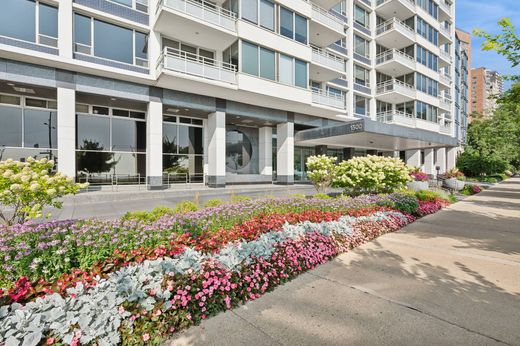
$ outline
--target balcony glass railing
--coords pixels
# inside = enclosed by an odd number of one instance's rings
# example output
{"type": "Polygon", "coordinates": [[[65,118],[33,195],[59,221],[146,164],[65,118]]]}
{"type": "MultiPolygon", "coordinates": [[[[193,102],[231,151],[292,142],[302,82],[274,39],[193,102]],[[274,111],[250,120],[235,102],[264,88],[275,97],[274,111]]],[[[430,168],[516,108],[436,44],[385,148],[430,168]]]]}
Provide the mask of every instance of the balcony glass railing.
{"type": "Polygon", "coordinates": [[[169,47],[165,47],[157,66],[165,69],[185,74],[201,77],[207,79],[225,82],[232,84],[236,84],[236,65],[220,61],[169,47]]]}
{"type": "Polygon", "coordinates": [[[236,14],[233,12],[218,6],[210,2],[207,2],[203,0],[199,1],[189,0],[161,0],[158,5],[158,11],[163,6],[170,9],[176,10],[201,20],[224,28],[232,31],[236,31],[236,14]]]}
{"type": "Polygon", "coordinates": [[[381,122],[398,124],[408,126],[415,126],[415,118],[413,114],[406,113],[402,111],[394,110],[389,110],[391,111],[381,112],[377,114],[377,120],[381,122]]]}
{"type": "Polygon", "coordinates": [[[415,33],[414,29],[409,26],[405,23],[397,18],[394,17],[380,24],[376,27],[376,35],[379,35],[389,31],[393,29],[404,30],[404,32],[408,33],[409,34],[415,35],[415,33]]]}
{"type": "Polygon", "coordinates": [[[396,59],[397,57],[401,57],[409,61],[410,62],[414,63],[415,61],[413,57],[403,52],[396,49],[392,49],[381,53],[376,56],[376,64],[381,64],[390,60],[396,59]]]}
{"type": "Polygon", "coordinates": [[[392,79],[387,81],[379,83],[377,86],[376,91],[377,94],[381,94],[393,91],[396,91],[396,89],[401,88],[407,91],[415,91],[415,88],[411,85],[396,79],[392,79]]]}
{"type": "Polygon", "coordinates": [[[345,22],[341,19],[328,11],[312,3],[312,19],[325,25],[337,31],[344,32],[345,22]]]}

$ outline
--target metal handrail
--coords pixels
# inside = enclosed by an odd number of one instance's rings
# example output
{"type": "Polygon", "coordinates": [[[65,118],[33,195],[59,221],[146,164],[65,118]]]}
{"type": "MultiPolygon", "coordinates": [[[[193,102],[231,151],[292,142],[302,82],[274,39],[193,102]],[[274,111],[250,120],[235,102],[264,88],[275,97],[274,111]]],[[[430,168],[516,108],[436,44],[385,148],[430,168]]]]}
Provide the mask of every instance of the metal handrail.
{"type": "Polygon", "coordinates": [[[325,50],[315,46],[311,46],[312,50],[312,52],[317,54],[321,56],[339,63],[344,63],[345,59],[340,57],[325,50]]]}
{"type": "Polygon", "coordinates": [[[383,93],[385,92],[394,90],[394,85],[399,85],[408,89],[415,91],[415,89],[413,86],[399,80],[395,79],[392,79],[387,81],[381,82],[377,84],[377,93],[383,93]]]}
{"type": "Polygon", "coordinates": [[[313,94],[320,96],[322,96],[339,101],[344,101],[345,98],[344,95],[339,94],[335,93],[331,93],[330,91],[325,91],[321,89],[313,88],[312,91],[313,94]]]}
{"type": "Polygon", "coordinates": [[[393,59],[394,54],[401,56],[413,62],[415,61],[413,57],[405,53],[394,48],[381,53],[376,56],[376,64],[380,64],[392,59],[393,59]]]}
{"type": "MultiPolygon", "coordinates": [[[[339,18],[325,9],[324,9],[317,5],[313,3],[312,6],[312,10],[324,16],[328,19],[333,21],[342,26],[346,25],[344,24],[346,23],[339,18]]],[[[318,18],[313,18],[316,19],[318,18]]]]}
{"type": "Polygon", "coordinates": [[[180,50],[180,49],[169,47],[164,47],[163,56],[169,56],[178,58],[195,63],[225,70],[229,71],[236,72],[236,65],[229,63],[221,61],[216,60],[212,58],[208,58],[200,55],[180,50]]]}
{"type": "MultiPolygon", "coordinates": [[[[377,0],[376,2],[376,6],[378,6],[382,5],[391,1],[394,1],[392,0],[377,0]]],[[[405,0],[408,2],[413,6],[417,5],[416,4],[414,0],[405,0]]]]}
{"type": "Polygon", "coordinates": [[[391,110],[389,111],[381,112],[377,113],[377,117],[378,121],[387,122],[391,122],[393,121],[395,116],[399,116],[412,119],[415,119],[414,115],[401,111],[395,110],[391,110]]]}
{"type": "Polygon", "coordinates": [[[392,18],[380,24],[376,27],[376,35],[378,35],[388,31],[396,27],[396,26],[400,26],[409,31],[413,34],[415,34],[415,32],[413,28],[412,28],[402,21],[395,17],[392,18]]]}
{"type": "MultiPolygon", "coordinates": [[[[227,9],[217,6],[210,2],[203,0],[198,1],[188,0],[177,0],[175,1],[183,2],[190,5],[201,8],[203,11],[207,11],[230,20],[236,21],[237,17],[235,13],[227,9]]],[[[169,0],[161,0],[158,5],[156,12],[163,6],[174,9],[179,10],[177,7],[167,5],[169,0]]],[[[202,19],[207,21],[204,17],[202,19]]]]}

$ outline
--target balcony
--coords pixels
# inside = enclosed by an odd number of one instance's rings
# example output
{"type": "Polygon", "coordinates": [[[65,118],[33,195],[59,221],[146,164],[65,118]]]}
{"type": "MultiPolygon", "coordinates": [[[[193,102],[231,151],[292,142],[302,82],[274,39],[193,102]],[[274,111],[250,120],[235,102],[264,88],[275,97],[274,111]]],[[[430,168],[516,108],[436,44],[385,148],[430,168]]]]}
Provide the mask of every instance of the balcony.
{"type": "Polygon", "coordinates": [[[448,66],[452,64],[453,63],[453,59],[450,52],[448,52],[441,48],[439,51],[439,65],[442,67],[448,66]]]}
{"type": "Polygon", "coordinates": [[[155,30],[169,37],[181,39],[185,42],[191,42],[201,46],[215,50],[220,50],[224,49],[234,42],[237,38],[236,21],[236,14],[230,11],[206,1],[182,0],[161,0],[158,5],[157,10],[157,18],[154,27],[155,30]]]}
{"type": "Polygon", "coordinates": [[[452,133],[452,129],[451,125],[447,124],[448,125],[441,125],[443,124],[439,125],[439,132],[445,134],[451,135],[452,133]]]}
{"type": "Polygon", "coordinates": [[[416,127],[416,119],[414,115],[410,114],[400,111],[394,110],[396,111],[392,111],[382,112],[377,114],[377,120],[381,122],[398,125],[410,127],[416,127]]]}
{"type": "Polygon", "coordinates": [[[310,75],[310,79],[322,82],[328,81],[339,77],[345,74],[345,59],[331,53],[326,50],[315,47],[312,47],[312,58],[309,70],[310,75]]]}
{"type": "Polygon", "coordinates": [[[439,107],[442,109],[447,110],[451,110],[452,102],[451,98],[448,96],[439,96],[439,107]]]}
{"type": "Polygon", "coordinates": [[[342,110],[346,110],[345,103],[345,99],[344,95],[340,95],[333,93],[328,92],[318,89],[312,89],[312,102],[316,104],[322,105],[342,110]]]}
{"type": "Polygon", "coordinates": [[[439,43],[440,45],[448,43],[452,43],[453,41],[451,37],[451,35],[450,28],[445,26],[446,25],[442,24],[440,26],[439,34],[440,32],[439,39],[439,43]]]}
{"type": "Polygon", "coordinates": [[[321,47],[325,47],[339,40],[345,36],[344,27],[345,29],[345,21],[338,16],[314,4],[312,6],[312,17],[309,24],[310,42],[312,44],[321,47]]]}
{"type": "Polygon", "coordinates": [[[219,61],[183,51],[167,47],[164,50],[158,63],[158,67],[164,70],[174,72],[182,75],[193,76],[209,80],[231,84],[236,84],[236,67],[235,65],[219,61]]]}
{"type": "Polygon", "coordinates": [[[392,49],[379,54],[376,57],[376,69],[381,72],[388,75],[393,76],[399,76],[415,71],[415,65],[416,67],[415,59],[407,54],[396,49],[392,49]]]}
{"type": "Polygon", "coordinates": [[[382,101],[390,103],[401,103],[414,100],[416,97],[416,91],[414,87],[408,84],[401,81],[394,79],[392,79],[387,81],[379,83],[376,89],[376,98],[382,101]]]}
{"type": "MultiPolygon", "coordinates": [[[[338,0],[312,0],[312,2],[325,9],[330,9],[338,3],[338,0]]],[[[310,1],[306,0],[304,1],[308,2],[310,1]]]]}
{"type": "Polygon", "coordinates": [[[380,16],[384,18],[390,18],[397,15],[399,19],[404,20],[412,16],[416,13],[416,8],[414,0],[376,0],[376,13],[380,16]]]}
{"type": "Polygon", "coordinates": [[[376,31],[376,41],[380,44],[386,47],[392,47],[398,49],[406,47],[414,43],[416,35],[414,30],[406,24],[397,18],[395,17],[377,26],[376,31]]]}
{"type": "Polygon", "coordinates": [[[444,72],[440,71],[439,72],[439,81],[440,83],[445,85],[450,86],[452,81],[451,75],[448,74],[444,72]]]}
{"type": "Polygon", "coordinates": [[[450,4],[445,0],[440,0],[438,1],[439,7],[439,18],[440,20],[447,19],[451,18],[452,14],[451,9],[452,5],[450,4]]]}

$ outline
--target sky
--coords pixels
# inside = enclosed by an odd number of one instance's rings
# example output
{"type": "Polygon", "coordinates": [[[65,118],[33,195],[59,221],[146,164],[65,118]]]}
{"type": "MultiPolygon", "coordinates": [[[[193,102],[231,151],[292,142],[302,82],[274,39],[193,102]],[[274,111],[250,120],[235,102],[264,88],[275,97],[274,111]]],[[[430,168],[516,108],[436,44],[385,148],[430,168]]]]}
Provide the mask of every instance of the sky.
{"type": "MultiPolygon", "coordinates": [[[[520,0],[456,0],[456,26],[461,29],[470,32],[476,28],[482,29],[490,33],[495,34],[499,33],[497,22],[501,17],[509,17],[520,35],[520,0]]],[[[511,68],[511,65],[506,58],[490,51],[482,51],[480,46],[484,39],[472,37],[472,67],[486,67],[492,70],[496,70],[501,74],[520,74],[520,67],[511,68]]],[[[511,84],[507,81],[504,87],[508,88],[511,84]]]]}

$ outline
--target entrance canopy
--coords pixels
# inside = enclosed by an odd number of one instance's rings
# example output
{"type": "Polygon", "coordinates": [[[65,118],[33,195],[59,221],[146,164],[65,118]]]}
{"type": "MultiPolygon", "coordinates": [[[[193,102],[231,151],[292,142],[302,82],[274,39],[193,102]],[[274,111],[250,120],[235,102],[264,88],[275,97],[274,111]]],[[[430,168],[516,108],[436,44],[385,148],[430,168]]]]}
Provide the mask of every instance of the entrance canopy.
{"type": "Polygon", "coordinates": [[[344,123],[341,125],[304,130],[297,133],[295,137],[295,145],[309,146],[326,145],[330,147],[344,147],[363,148],[384,151],[396,151],[443,147],[456,147],[458,144],[456,138],[442,134],[417,128],[407,127],[375,121],[370,119],[360,119],[344,123]]]}

